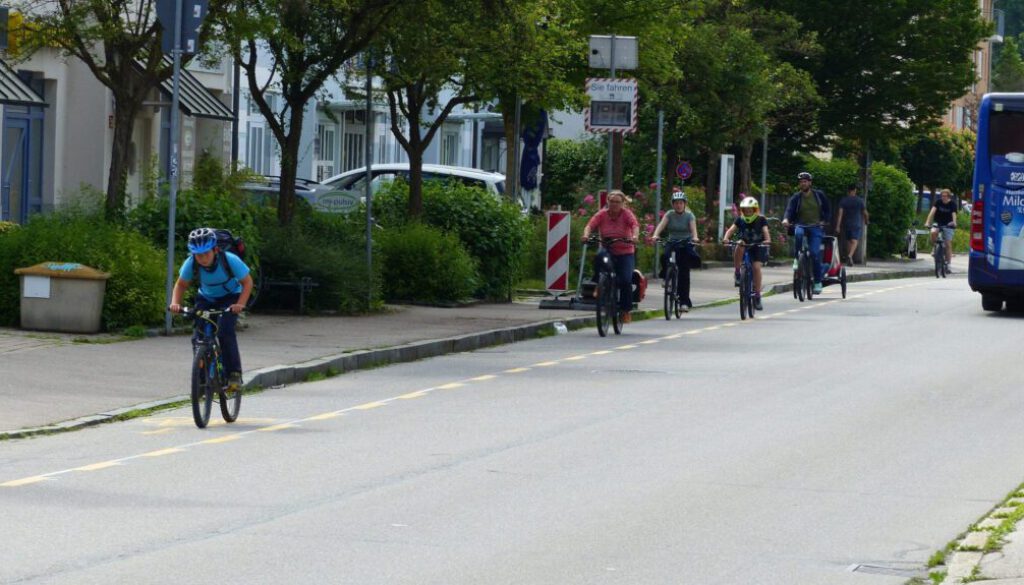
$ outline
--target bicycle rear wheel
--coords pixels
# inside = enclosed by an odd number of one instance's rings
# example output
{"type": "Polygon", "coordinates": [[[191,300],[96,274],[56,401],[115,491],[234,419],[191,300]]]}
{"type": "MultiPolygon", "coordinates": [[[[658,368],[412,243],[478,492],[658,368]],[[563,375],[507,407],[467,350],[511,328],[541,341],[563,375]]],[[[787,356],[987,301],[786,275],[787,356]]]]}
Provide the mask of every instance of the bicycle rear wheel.
{"type": "MultiPolygon", "coordinates": [[[[609,311],[609,299],[612,298],[612,287],[608,273],[600,273],[597,283],[596,322],[598,332],[601,337],[605,337],[610,329],[613,316],[609,311]]],[[[613,311],[615,306],[612,306],[613,311]]]]}
{"type": "Polygon", "coordinates": [[[739,306],[741,320],[745,320],[747,317],[747,300],[749,288],[749,273],[746,265],[744,263],[740,268],[739,306]]]}
{"type": "Polygon", "coordinates": [[[612,327],[616,335],[621,334],[623,327],[623,323],[621,314],[619,310],[619,304],[621,292],[615,278],[610,278],[609,280],[611,287],[610,304],[608,310],[612,320],[612,327]]]}
{"type": "Polygon", "coordinates": [[[676,266],[670,264],[666,271],[664,283],[664,315],[666,320],[671,320],[673,313],[676,313],[678,318],[677,308],[678,300],[676,294],[677,274],[677,270],[676,266]]]}
{"type": "Polygon", "coordinates": [[[202,347],[195,353],[192,370],[191,401],[194,422],[198,428],[205,428],[209,421],[212,406],[213,390],[210,372],[211,352],[208,347],[202,347]]]}
{"type": "Polygon", "coordinates": [[[944,256],[940,247],[941,243],[937,241],[932,252],[933,257],[935,274],[936,278],[940,278],[942,276],[944,256]]]}

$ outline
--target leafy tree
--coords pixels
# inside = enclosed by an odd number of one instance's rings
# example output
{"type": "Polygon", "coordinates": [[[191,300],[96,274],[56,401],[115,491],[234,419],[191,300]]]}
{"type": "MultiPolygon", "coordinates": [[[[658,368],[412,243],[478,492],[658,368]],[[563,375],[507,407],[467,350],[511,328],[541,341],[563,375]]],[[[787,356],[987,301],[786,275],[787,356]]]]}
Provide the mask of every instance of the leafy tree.
{"type": "Polygon", "coordinates": [[[281,225],[290,225],[296,210],[295,188],[300,142],[307,105],[322,91],[325,84],[344,64],[365,49],[385,25],[389,24],[401,0],[224,0],[231,3],[230,9],[220,14],[218,40],[232,53],[235,59],[246,72],[249,92],[279,145],[281,153],[281,191],[278,204],[278,220],[281,225]],[[279,111],[272,109],[267,94],[273,89],[279,90],[285,102],[284,108],[279,111]],[[270,70],[270,77],[262,81],[257,72],[258,65],[270,70]]]}
{"type": "Polygon", "coordinates": [[[949,188],[961,193],[968,189],[972,180],[974,151],[974,134],[969,131],[956,131],[939,127],[904,144],[901,150],[902,162],[911,180],[919,190],[923,190],[926,185],[932,188],[949,188]]]}
{"type": "Polygon", "coordinates": [[[420,0],[402,5],[392,25],[379,36],[374,53],[381,56],[372,71],[383,80],[391,113],[391,131],[408,155],[410,163],[408,211],[411,216],[420,216],[423,210],[422,177],[423,154],[455,107],[478,100],[470,77],[466,76],[467,65],[477,52],[476,38],[478,30],[487,26],[488,19],[479,0],[420,0]],[[428,114],[440,109],[439,113],[427,121],[428,114]]]}
{"type": "MultiPolygon", "coordinates": [[[[124,212],[131,142],[136,119],[150,93],[173,74],[171,66],[165,63],[161,43],[164,31],[156,19],[156,0],[42,0],[38,2],[24,0],[12,5],[29,15],[11,34],[18,39],[18,57],[26,59],[39,50],[48,47],[56,47],[63,56],[76,58],[84,63],[97,80],[111,91],[114,103],[113,124],[114,131],[105,202],[105,214],[110,219],[120,219],[124,212]]],[[[222,3],[214,1],[210,5],[210,14],[215,15],[222,9],[222,3]]],[[[207,18],[200,33],[200,38],[207,37],[210,22],[207,18]]]]}
{"type": "Polygon", "coordinates": [[[993,90],[1003,92],[1017,92],[1024,91],[1024,60],[1021,56],[1020,44],[1012,37],[1007,37],[992,70],[993,90]]]}
{"type": "Polygon", "coordinates": [[[945,112],[950,102],[964,94],[974,81],[973,50],[991,31],[991,25],[982,19],[975,0],[906,0],[899,2],[865,4],[857,0],[765,0],[765,7],[783,10],[795,16],[805,28],[792,34],[815,34],[824,49],[819,58],[793,63],[810,71],[824,100],[820,131],[823,136],[847,137],[859,141],[863,152],[873,143],[899,137],[928,127],[945,112]]]}

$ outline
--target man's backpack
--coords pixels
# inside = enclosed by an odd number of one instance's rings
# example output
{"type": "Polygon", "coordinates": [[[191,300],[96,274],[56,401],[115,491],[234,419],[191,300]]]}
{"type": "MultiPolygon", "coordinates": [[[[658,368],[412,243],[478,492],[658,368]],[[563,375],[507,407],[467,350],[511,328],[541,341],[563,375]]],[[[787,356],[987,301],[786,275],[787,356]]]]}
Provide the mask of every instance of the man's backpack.
{"type": "MultiPolygon", "coordinates": [[[[216,247],[223,252],[230,252],[234,254],[244,261],[245,260],[246,246],[242,237],[234,237],[232,233],[226,229],[214,229],[217,241],[216,247]]],[[[221,263],[230,279],[234,279],[235,276],[224,254],[218,254],[221,263]]]]}

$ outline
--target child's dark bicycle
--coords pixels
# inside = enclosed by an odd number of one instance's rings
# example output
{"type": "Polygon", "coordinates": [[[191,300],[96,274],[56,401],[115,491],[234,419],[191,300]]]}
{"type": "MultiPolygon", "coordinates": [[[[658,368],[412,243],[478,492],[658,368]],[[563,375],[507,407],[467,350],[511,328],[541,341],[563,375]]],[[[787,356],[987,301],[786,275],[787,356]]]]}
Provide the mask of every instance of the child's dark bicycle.
{"type": "Polygon", "coordinates": [[[234,422],[238,416],[242,392],[240,387],[233,388],[228,386],[226,373],[224,369],[220,345],[217,337],[218,327],[218,318],[229,310],[198,310],[184,306],[181,313],[195,323],[195,331],[193,337],[193,362],[191,378],[191,400],[194,422],[198,428],[205,428],[209,422],[214,394],[216,394],[222,416],[226,422],[234,422]]]}
{"type": "Polygon", "coordinates": [[[692,248],[697,245],[690,239],[669,239],[664,241],[667,249],[671,250],[675,248],[675,252],[668,255],[668,262],[665,270],[664,281],[664,315],[666,320],[671,320],[673,314],[678,320],[682,314],[690,309],[685,306],[686,299],[682,298],[681,294],[678,288],[679,267],[677,263],[677,256],[681,256],[686,247],[692,248]]]}
{"type": "Polygon", "coordinates": [[[747,244],[741,241],[729,242],[730,247],[743,246],[744,250],[740,267],[739,292],[740,315],[742,320],[749,318],[753,319],[756,307],[759,291],[754,290],[754,269],[753,264],[755,251],[761,248],[768,250],[771,246],[766,243],[747,244]]]}

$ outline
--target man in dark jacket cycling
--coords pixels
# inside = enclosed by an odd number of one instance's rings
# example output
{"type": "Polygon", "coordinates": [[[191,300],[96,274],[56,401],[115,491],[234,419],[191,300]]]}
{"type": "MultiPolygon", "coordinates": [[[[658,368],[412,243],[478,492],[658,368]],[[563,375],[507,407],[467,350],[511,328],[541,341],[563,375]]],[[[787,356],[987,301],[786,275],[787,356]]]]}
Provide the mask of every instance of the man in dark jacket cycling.
{"type": "MultiPolygon", "coordinates": [[[[813,189],[811,185],[813,177],[808,171],[798,173],[799,189],[790,198],[784,215],[783,226],[795,225],[794,235],[796,252],[801,249],[802,242],[805,237],[813,259],[814,294],[819,294],[822,290],[823,267],[821,246],[825,226],[829,224],[831,217],[830,202],[821,190],[813,189]]],[[[793,267],[796,269],[796,260],[793,267]]]]}

